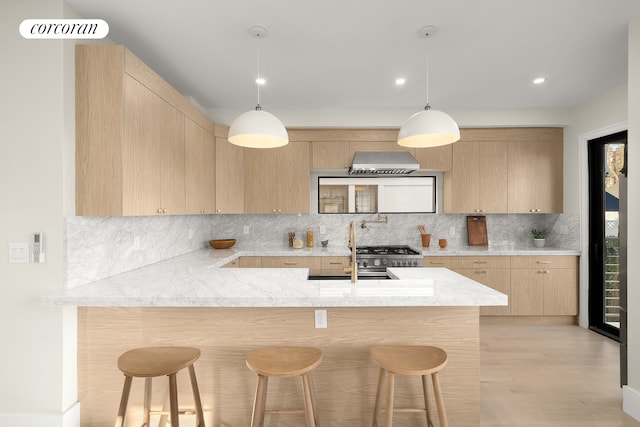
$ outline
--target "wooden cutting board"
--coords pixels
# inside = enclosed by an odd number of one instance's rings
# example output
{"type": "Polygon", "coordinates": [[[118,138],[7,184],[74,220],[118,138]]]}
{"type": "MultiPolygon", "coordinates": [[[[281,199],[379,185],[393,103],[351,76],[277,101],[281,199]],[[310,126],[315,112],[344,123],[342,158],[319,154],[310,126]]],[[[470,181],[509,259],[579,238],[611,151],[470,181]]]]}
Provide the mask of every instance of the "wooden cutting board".
{"type": "Polygon", "coordinates": [[[486,222],[486,216],[467,216],[468,244],[470,246],[488,246],[488,240],[486,222]]]}

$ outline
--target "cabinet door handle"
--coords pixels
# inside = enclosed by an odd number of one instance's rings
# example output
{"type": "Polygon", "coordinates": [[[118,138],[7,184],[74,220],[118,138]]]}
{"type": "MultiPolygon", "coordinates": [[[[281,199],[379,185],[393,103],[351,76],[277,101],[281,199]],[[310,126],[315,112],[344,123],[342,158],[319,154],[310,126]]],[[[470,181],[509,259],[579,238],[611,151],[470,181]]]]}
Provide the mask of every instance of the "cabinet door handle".
{"type": "Polygon", "coordinates": [[[487,261],[473,261],[474,264],[487,264],[487,261]]]}
{"type": "Polygon", "coordinates": [[[287,265],[298,265],[298,262],[294,262],[288,261],[283,264],[287,265]]]}
{"type": "Polygon", "coordinates": [[[444,265],[444,262],[438,262],[430,261],[429,263],[432,265],[444,265]]]}
{"type": "Polygon", "coordinates": [[[551,272],[548,270],[538,270],[538,274],[548,274],[551,272]]]}
{"type": "Polygon", "coordinates": [[[551,261],[536,261],[537,264],[551,264],[551,261]]]}
{"type": "Polygon", "coordinates": [[[328,263],[331,265],[343,265],[343,263],[341,262],[340,262],[333,261],[328,263]]]}
{"type": "Polygon", "coordinates": [[[487,274],[487,271],[485,270],[478,270],[473,272],[476,274],[487,274]]]}

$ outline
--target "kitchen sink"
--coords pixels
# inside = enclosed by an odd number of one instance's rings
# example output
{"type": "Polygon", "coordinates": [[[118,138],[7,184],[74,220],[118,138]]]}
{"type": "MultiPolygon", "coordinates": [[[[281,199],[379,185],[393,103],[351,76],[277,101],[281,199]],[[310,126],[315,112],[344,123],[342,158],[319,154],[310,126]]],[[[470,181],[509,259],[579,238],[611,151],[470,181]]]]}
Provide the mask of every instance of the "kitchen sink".
{"type": "MultiPolygon", "coordinates": [[[[390,272],[385,271],[383,272],[358,272],[358,280],[397,280],[398,278],[390,272]]],[[[351,280],[350,274],[318,274],[316,275],[309,275],[307,280],[351,280]]]]}

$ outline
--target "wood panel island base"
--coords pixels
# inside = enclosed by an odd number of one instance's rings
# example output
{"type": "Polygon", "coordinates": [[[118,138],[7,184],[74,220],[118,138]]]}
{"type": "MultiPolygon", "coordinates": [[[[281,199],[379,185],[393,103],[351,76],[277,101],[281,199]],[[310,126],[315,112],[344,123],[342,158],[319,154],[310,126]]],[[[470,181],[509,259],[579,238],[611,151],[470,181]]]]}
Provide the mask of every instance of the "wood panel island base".
{"type": "MultiPolygon", "coordinates": [[[[321,425],[328,427],[362,427],[371,425],[378,370],[369,356],[370,346],[383,344],[430,345],[441,347],[448,353],[449,363],[439,374],[450,426],[480,426],[479,323],[478,306],[404,306],[400,307],[327,307],[328,329],[314,328],[314,311],[317,307],[78,307],[78,351],[79,397],[81,404],[81,426],[113,426],[124,379],[116,366],[117,356],[129,349],[142,346],[170,345],[199,347],[203,353],[196,367],[207,427],[244,427],[249,425],[256,382],[255,375],[245,366],[245,354],[254,348],[276,345],[315,346],[323,351],[323,362],[312,373],[321,425]]],[[[268,407],[300,408],[302,404],[299,380],[273,378],[269,383],[268,407]]],[[[398,376],[395,407],[418,406],[422,398],[421,382],[414,378],[398,376]]],[[[141,426],[142,390],[144,381],[134,382],[126,426],[141,426]]],[[[304,425],[304,415],[268,415],[264,425],[291,426],[304,425]]],[[[395,414],[396,425],[425,425],[424,414],[395,414]]],[[[188,378],[178,373],[180,406],[192,403],[188,378]]],[[[153,393],[154,409],[160,409],[167,393],[164,382],[159,382],[153,393]]],[[[196,416],[184,415],[180,425],[192,426],[196,416]]]]}

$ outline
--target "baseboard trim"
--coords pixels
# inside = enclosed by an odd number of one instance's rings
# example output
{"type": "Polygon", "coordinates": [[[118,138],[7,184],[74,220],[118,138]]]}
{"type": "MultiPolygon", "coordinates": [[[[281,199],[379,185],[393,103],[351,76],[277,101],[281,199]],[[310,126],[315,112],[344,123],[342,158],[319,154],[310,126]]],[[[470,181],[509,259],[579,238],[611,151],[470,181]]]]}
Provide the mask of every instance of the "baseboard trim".
{"type": "Polygon", "coordinates": [[[63,413],[54,413],[34,414],[30,413],[14,414],[0,414],[0,426],[25,427],[80,427],[80,403],[78,401],[63,413]]]}
{"type": "Polygon", "coordinates": [[[623,386],[623,411],[637,420],[640,421],[640,391],[635,390],[628,386],[623,386]]]}
{"type": "Polygon", "coordinates": [[[550,315],[546,316],[504,315],[480,315],[480,324],[488,324],[523,325],[542,326],[565,325],[578,325],[578,320],[577,316],[554,316],[550,315]]]}

